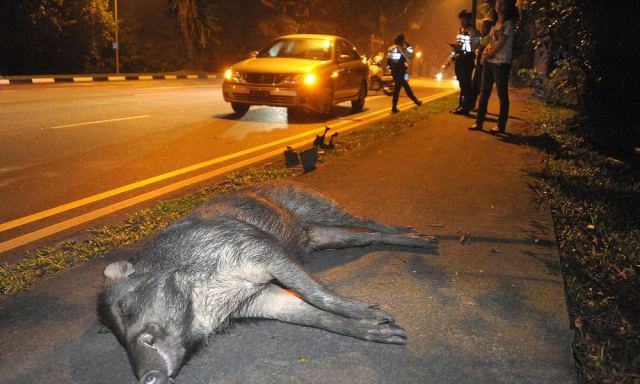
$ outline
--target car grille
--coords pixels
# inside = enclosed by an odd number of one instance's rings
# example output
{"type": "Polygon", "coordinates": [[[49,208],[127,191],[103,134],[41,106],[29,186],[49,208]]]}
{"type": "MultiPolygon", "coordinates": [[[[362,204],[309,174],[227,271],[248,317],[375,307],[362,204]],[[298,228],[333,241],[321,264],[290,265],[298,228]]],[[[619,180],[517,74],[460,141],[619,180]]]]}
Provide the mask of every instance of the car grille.
{"type": "Polygon", "coordinates": [[[240,102],[255,103],[261,103],[281,105],[293,105],[295,102],[295,96],[270,95],[268,91],[256,91],[252,90],[249,94],[243,93],[233,93],[233,97],[234,101],[240,102]]]}
{"type": "Polygon", "coordinates": [[[254,73],[243,73],[242,77],[246,83],[261,84],[270,84],[274,85],[282,83],[287,77],[294,76],[289,74],[276,74],[254,73]]]}

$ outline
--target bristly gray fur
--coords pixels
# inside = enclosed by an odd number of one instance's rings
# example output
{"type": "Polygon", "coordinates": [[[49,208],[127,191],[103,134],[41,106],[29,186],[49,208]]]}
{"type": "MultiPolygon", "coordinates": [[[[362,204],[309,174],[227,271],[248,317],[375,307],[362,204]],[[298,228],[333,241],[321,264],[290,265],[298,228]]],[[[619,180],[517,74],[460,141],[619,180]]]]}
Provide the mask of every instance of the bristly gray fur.
{"type": "Polygon", "coordinates": [[[414,232],[408,227],[393,227],[349,214],[333,201],[295,183],[279,181],[251,187],[235,193],[218,196],[167,228],[149,242],[132,264],[127,262],[113,263],[104,270],[108,285],[99,297],[98,308],[101,318],[127,350],[135,375],[142,380],[154,379],[158,382],[168,382],[175,377],[186,360],[207,338],[225,326],[233,318],[269,318],[314,327],[375,342],[405,344],[406,334],[394,321],[394,317],[369,304],[336,295],[319,284],[304,271],[297,261],[299,257],[313,250],[381,244],[398,245],[436,249],[437,239],[414,232]],[[349,228],[361,228],[369,231],[350,231],[349,228]]]}

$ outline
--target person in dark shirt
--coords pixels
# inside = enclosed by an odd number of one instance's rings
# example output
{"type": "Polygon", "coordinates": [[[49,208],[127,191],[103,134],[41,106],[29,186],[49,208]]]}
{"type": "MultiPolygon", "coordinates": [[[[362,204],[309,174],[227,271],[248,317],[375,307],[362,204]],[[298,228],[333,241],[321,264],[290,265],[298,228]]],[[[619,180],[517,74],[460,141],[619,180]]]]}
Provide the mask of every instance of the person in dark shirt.
{"type": "Polygon", "coordinates": [[[458,15],[461,26],[456,38],[456,42],[451,44],[454,51],[455,74],[460,86],[460,90],[459,107],[451,113],[468,116],[470,111],[473,106],[473,95],[472,76],[475,64],[475,52],[480,40],[480,34],[473,24],[473,20],[472,13],[466,10],[462,10],[458,15]]]}
{"type": "Polygon", "coordinates": [[[422,102],[416,98],[407,80],[408,61],[413,58],[413,49],[409,43],[405,40],[404,34],[399,34],[395,40],[395,44],[389,47],[387,53],[387,64],[391,71],[394,82],[394,88],[392,102],[392,113],[396,113],[400,111],[397,108],[400,90],[404,88],[406,93],[411,100],[418,106],[422,105],[422,102]]]}

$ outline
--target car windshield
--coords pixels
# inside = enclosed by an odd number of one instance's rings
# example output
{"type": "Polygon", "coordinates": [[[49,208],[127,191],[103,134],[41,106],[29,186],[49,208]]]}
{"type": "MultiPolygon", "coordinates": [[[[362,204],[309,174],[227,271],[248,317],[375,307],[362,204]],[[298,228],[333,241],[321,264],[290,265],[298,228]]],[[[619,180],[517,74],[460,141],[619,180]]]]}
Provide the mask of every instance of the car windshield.
{"type": "Polygon", "coordinates": [[[331,60],[331,41],[324,39],[278,39],[268,47],[259,52],[258,57],[299,58],[317,60],[331,60]]]}

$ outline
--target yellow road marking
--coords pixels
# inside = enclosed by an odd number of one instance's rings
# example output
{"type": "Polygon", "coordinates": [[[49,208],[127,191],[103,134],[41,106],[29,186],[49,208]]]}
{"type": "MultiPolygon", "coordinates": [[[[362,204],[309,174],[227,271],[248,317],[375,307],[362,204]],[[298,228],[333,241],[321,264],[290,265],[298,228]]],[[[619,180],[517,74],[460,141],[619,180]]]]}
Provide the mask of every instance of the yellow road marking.
{"type": "Polygon", "coordinates": [[[147,118],[152,117],[149,115],[140,115],[136,116],[133,116],[121,118],[110,119],[87,122],[78,123],[49,127],[49,129],[57,129],[71,127],[87,125],[96,124],[100,124],[110,122],[138,119],[147,118]]]}
{"type": "MultiPolygon", "coordinates": [[[[282,154],[282,147],[190,178],[189,178],[87,213],[43,228],[0,243],[0,253],[7,251],[109,214],[202,181],[278,156],[282,154]]],[[[197,164],[108,191],[4,223],[0,224],[0,232],[79,207],[116,195],[208,166],[245,155],[274,146],[300,139],[311,134],[315,134],[321,128],[317,128],[286,138],[197,164]]],[[[351,121],[344,121],[333,124],[333,129],[342,133],[388,116],[389,108],[365,114],[359,118],[371,117],[370,119],[355,122],[351,121]]],[[[450,90],[420,99],[425,103],[457,92],[457,90],[450,90]]],[[[297,148],[310,145],[307,138],[289,146],[297,148]]],[[[399,105],[399,109],[403,110],[413,107],[412,101],[399,105]]]]}

